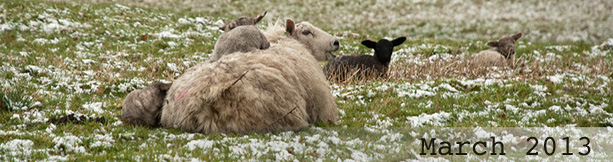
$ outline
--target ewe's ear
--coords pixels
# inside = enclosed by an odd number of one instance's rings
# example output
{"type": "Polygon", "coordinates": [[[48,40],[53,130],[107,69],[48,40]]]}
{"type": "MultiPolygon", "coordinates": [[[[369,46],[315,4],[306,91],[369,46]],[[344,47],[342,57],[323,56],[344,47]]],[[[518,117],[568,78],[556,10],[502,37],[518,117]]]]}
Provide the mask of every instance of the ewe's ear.
{"type": "Polygon", "coordinates": [[[254,19],[254,25],[260,21],[261,21],[263,17],[267,14],[267,11],[265,11],[259,15],[258,15],[252,19],[254,19]]]}
{"type": "Polygon", "coordinates": [[[512,36],[512,38],[516,41],[520,38],[522,37],[522,33],[518,33],[512,36]]]}
{"type": "Polygon", "coordinates": [[[499,42],[497,41],[491,41],[487,43],[488,46],[493,47],[499,47],[499,42]]]}
{"type": "Polygon", "coordinates": [[[399,38],[392,40],[393,45],[396,46],[400,45],[401,44],[405,41],[406,41],[406,37],[399,37],[399,38]]]}
{"type": "Polygon", "coordinates": [[[173,83],[163,83],[159,85],[159,89],[164,92],[167,92],[170,88],[172,84],[173,83]]]}
{"type": "Polygon", "coordinates": [[[286,33],[290,33],[288,34],[292,35],[295,29],[295,25],[293,21],[291,19],[287,19],[286,22],[286,33]]]}
{"type": "Polygon", "coordinates": [[[369,40],[365,40],[360,43],[369,48],[375,48],[376,46],[376,42],[369,40]]]}

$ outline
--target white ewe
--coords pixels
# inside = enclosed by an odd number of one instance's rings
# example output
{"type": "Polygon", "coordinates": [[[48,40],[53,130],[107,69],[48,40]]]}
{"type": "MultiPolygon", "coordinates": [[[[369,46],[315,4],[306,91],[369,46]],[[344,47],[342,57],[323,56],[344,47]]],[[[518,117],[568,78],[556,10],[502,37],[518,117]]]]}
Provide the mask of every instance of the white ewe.
{"type": "Polygon", "coordinates": [[[286,28],[276,25],[272,26],[264,33],[273,46],[265,50],[257,50],[243,53],[239,52],[227,55],[214,62],[201,63],[189,69],[172,84],[164,103],[161,118],[161,125],[165,127],[175,127],[197,132],[225,132],[246,133],[251,131],[262,132],[278,130],[296,130],[306,127],[310,123],[322,122],[332,124],[336,122],[338,111],[327,81],[317,61],[314,56],[321,56],[325,59],[326,54],[338,49],[338,41],[331,35],[305,22],[294,25],[293,21],[287,19],[286,28]]]}

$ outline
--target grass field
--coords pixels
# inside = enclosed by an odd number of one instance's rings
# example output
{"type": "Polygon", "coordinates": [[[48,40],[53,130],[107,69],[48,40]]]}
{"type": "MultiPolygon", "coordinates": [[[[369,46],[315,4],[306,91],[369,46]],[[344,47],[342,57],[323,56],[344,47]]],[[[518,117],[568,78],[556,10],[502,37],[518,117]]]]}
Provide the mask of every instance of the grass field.
{"type": "MultiPolygon", "coordinates": [[[[0,1],[0,161],[83,161],[87,160],[184,161],[193,160],[216,161],[254,160],[311,161],[372,161],[427,160],[415,154],[419,148],[411,144],[432,130],[447,127],[466,127],[478,130],[491,128],[524,127],[613,127],[613,97],[613,4],[608,1],[464,1],[443,2],[401,1],[294,1],[274,2],[208,1],[203,2],[175,1],[138,2],[122,1],[115,3],[27,1],[0,1]],[[409,40],[397,48],[393,58],[390,78],[385,80],[331,85],[340,113],[340,118],[336,125],[313,126],[303,131],[245,135],[188,133],[177,129],[135,127],[123,124],[119,118],[123,99],[131,91],[145,86],[154,81],[171,82],[190,66],[207,60],[220,33],[216,27],[239,16],[256,14],[268,9],[269,13],[264,21],[271,22],[284,18],[292,18],[297,21],[306,20],[339,38],[341,49],[334,54],[341,55],[373,53],[358,43],[363,40],[407,36],[409,40]],[[486,48],[485,42],[522,31],[524,35],[517,44],[517,68],[495,68],[476,70],[462,65],[463,59],[486,48]],[[105,117],[105,122],[86,122],[79,124],[50,124],[49,120],[72,113],[92,118],[105,117]]],[[[432,157],[428,160],[475,160],[479,158],[469,156],[462,159],[432,157]]],[[[529,160],[547,160],[540,157],[529,160]]],[[[258,27],[265,28],[266,22],[258,27]]]]}

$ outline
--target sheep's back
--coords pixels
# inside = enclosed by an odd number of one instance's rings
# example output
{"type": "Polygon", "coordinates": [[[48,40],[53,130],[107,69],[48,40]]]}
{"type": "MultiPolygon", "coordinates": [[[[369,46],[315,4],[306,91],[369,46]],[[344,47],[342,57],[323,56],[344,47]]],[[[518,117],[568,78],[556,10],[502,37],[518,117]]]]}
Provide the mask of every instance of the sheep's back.
{"type": "Polygon", "coordinates": [[[496,51],[490,50],[484,50],[475,55],[472,60],[475,66],[480,66],[484,67],[491,66],[504,66],[505,64],[505,60],[504,56],[496,51]]]}

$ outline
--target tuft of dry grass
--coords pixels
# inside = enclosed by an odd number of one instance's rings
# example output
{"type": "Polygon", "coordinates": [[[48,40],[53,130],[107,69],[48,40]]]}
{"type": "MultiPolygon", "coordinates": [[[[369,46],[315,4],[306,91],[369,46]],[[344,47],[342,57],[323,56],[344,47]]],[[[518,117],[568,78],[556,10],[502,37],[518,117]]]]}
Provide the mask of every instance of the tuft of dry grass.
{"type": "Polygon", "coordinates": [[[475,79],[479,78],[494,79],[512,79],[520,81],[538,80],[546,76],[550,76],[560,73],[567,73],[579,75],[585,75],[586,73],[593,76],[600,75],[611,75],[612,64],[613,56],[601,56],[592,58],[584,57],[580,57],[577,59],[567,59],[556,61],[548,61],[542,62],[538,60],[544,60],[543,56],[531,56],[523,55],[515,59],[515,67],[506,66],[502,67],[491,66],[493,67],[478,66],[465,57],[454,57],[453,59],[445,60],[441,59],[435,60],[422,59],[423,64],[417,64],[406,61],[399,61],[391,64],[388,77],[382,80],[387,81],[408,81],[410,82],[422,80],[432,80],[450,78],[458,78],[475,79]],[[580,68],[576,67],[572,64],[591,65],[580,68]]]}

